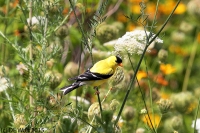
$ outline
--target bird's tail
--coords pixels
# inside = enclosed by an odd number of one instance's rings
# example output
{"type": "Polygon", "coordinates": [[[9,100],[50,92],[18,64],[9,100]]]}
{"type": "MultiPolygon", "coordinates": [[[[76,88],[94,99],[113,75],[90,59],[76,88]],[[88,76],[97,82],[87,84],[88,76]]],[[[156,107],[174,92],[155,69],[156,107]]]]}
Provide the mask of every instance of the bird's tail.
{"type": "Polygon", "coordinates": [[[62,90],[64,95],[65,95],[70,92],[79,87],[83,85],[79,84],[82,82],[74,82],[74,83],[68,86],[66,86],[62,88],[61,87],[61,92],[62,90]]]}

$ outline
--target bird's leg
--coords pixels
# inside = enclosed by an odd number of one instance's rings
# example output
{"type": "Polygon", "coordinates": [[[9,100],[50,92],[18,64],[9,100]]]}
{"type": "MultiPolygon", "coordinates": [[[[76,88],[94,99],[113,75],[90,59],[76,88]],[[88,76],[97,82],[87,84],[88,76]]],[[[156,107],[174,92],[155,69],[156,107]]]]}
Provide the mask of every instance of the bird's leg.
{"type": "Polygon", "coordinates": [[[100,93],[97,89],[95,93],[97,95],[99,95],[100,93]]]}
{"type": "Polygon", "coordinates": [[[98,98],[99,105],[100,109],[101,117],[103,120],[102,115],[102,110],[103,112],[101,102],[99,94],[98,87],[94,87],[95,91],[96,89],[96,94],[98,98]]]}
{"type": "Polygon", "coordinates": [[[96,89],[95,95],[99,95],[101,93],[98,91],[98,87],[94,87],[95,91],[96,89]]]}

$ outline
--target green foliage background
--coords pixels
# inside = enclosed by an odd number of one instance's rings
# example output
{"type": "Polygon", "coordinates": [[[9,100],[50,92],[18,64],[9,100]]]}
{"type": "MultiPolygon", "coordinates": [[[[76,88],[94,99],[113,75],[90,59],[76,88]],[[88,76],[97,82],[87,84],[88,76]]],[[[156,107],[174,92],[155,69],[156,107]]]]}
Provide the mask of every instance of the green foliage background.
{"type": "MultiPolygon", "coordinates": [[[[128,31],[136,29],[153,29],[152,33],[157,33],[175,6],[177,1],[173,0],[160,0],[159,2],[155,0],[113,0],[109,1],[85,0],[70,1],[66,0],[47,0],[43,1],[37,0],[31,1],[23,0],[0,0],[0,92],[0,129],[11,128],[15,129],[16,131],[20,128],[27,129],[35,128],[39,130],[48,129],[44,132],[104,132],[108,133],[115,132],[136,132],[144,129],[144,132],[170,133],[177,131],[178,133],[195,132],[191,125],[193,120],[199,118],[199,102],[200,95],[199,78],[199,52],[200,35],[199,26],[200,14],[199,10],[200,4],[200,0],[182,0],[172,17],[159,36],[164,42],[163,44],[155,44],[150,53],[146,53],[140,68],[138,74],[145,74],[133,86],[117,126],[113,118],[117,116],[126,93],[128,85],[134,72],[127,57],[123,59],[123,64],[124,80],[117,85],[111,84],[111,81],[99,88],[101,101],[108,94],[102,106],[103,112],[99,111],[98,99],[94,89],[89,86],[85,86],[72,92],[64,97],[60,91],[60,88],[71,83],[67,79],[83,72],[94,63],[109,56],[114,50],[112,43],[106,43],[122,36],[128,31]],[[145,108],[149,111],[141,115],[141,110],[145,108]],[[154,15],[156,11],[156,7],[158,8],[157,16],[154,20],[154,15]],[[161,49],[168,53],[160,53],[161,49]],[[161,70],[161,65],[166,66],[161,70]],[[32,24],[30,24],[30,18],[32,18],[32,24]],[[153,28],[150,26],[154,21],[153,28]],[[95,117],[95,111],[98,111],[95,117]],[[167,63],[170,67],[166,67],[167,63]]],[[[135,68],[142,55],[130,55],[130,58],[135,68]]]]}

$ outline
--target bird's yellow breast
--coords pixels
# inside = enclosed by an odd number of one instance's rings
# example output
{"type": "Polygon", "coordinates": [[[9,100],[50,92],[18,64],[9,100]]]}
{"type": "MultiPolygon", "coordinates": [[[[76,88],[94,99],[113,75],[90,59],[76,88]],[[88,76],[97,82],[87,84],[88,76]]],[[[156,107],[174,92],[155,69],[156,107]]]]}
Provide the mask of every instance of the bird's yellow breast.
{"type": "Polygon", "coordinates": [[[106,82],[108,79],[103,79],[105,80],[100,80],[90,81],[86,81],[88,85],[96,87],[97,86],[99,86],[106,82]]]}

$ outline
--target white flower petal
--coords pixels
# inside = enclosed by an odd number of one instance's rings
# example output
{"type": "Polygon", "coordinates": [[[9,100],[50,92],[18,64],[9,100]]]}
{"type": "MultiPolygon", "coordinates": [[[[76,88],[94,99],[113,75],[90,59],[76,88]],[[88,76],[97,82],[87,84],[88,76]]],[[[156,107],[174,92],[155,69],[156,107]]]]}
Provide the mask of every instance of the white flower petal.
{"type": "MultiPolygon", "coordinates": [[[[150,32],[146,31],[146,32],[142,30],[136,30],[129,32],[125,32],[127,33],[116,41],[118,42],[116,42],[114,47],[116,52],[128,52],[130,54],[134,54],[134,53],[138,54],[142,54],[143,50],[145,49],[146,43],[146,35],[150,36],[150,32]]],[[[161,39],[157,37],[154,41],[155,42],[159,43],[163,43],[163,39],[162,41],[161,39]]],[[[150,39],[151,39],[156,35],[152,33],[152,35],[150,39]]],[[[146,50],[149,51],[151,50],[146,50]]]]}

